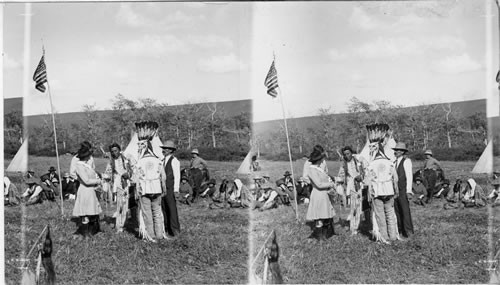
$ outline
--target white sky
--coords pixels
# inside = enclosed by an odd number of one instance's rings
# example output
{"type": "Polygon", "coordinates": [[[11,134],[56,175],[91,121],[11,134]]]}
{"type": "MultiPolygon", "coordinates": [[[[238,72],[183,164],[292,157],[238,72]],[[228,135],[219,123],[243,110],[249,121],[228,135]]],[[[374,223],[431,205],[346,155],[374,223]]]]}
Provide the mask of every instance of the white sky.
{"type": "MultiPolygon", "coordinates": [[[[40,3],[32,4],[31,51],[29,73],[30,92],[26,102],[25,115],[50,113],[48,96],[37,91],[31,78],[42,54],[42,38],[45,46],[48,77],[56,112],[81,111],[84,104],[96,104],[98,109],[110,108],[112,99],[119,93],[133,100],[142,97],[155,98],[160,102],[172,105],[191,102],[220,101],[250,99],[248,88],[248,76],[250,21],[250,5],[246,3],[40,3]]],[[[23,93],[23,58],[24,4],[4,4],[4,74],[5,78],[4,97],[21,97],[23,93]]]]}
{"type": "Polygon", "coordinates": [[[287,117],[317,116],[319,108],[329,108],[335,112],[345,112],[349,98],[354,96],[363,101],[387,100],[395,104],[408,106],[420,104],[468,100],[486,98],[486,88],[498,95],[494,78],[498,67],[498,12],[494,1],[459,1],[371,2],[263,3],[257,4],[253,14],[252,62],[257,65],[253,71],[251,85],[254,102],[254,122],[282,118],[281,102],[267,95],[263,83],[275,51],[278,80],[284,99],[287,117]],[[486,65],[486,2],[491,5],[492,40],[488,46],[492,52],[493,69],[487,74],[486,65]]]}
{"type": "MultiPolygon", "coordinates": [[[[45,46],[48,75],[56,112],[81,111],[84,104],[96,104],[98,109],[110,108],[112,99],[119,93],[130,99],[149,97],[167,104],[254,99],[254,121],[282,119],[281,102],[267,95],[263,83],[275,52],[279,84],[284,97],[287,117],[316,116],[319,108],[329,108],[335,112],[344,112],[350,98],[355,96],[363,101],[386,100],[401,106],[486,98],[488,93],[499,94],[494,79],[498,65],[498,13],[494,0],[441,0],[437,1],[299,2],[224,3],[139,3],[32,3],[29,79],[29,94],[25,101],[25,115],[50,113],[48,96],[37,91],[31,78],[42,53],[42,38],[45,46]],[[488,20],[492,26],[491,42],[487,43],[486,35],[488,20]],[[491,5],[488,13],[486,3],[491,5]]],[[[20,97],[23,93],[23,54],[24,4],[4,4],[4,97],[20,97]]]]}

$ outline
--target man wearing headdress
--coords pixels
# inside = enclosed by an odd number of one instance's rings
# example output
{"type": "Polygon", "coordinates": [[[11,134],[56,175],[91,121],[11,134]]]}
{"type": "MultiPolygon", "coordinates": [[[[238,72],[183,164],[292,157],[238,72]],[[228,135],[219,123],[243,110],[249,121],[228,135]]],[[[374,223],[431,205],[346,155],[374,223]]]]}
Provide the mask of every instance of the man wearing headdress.
{"type": "Polygon", "coordinates": [[[165,184],[166,176],[161,159],[154,152],[151,141],[156,134],[158,127],[156,122],[144,122],[136,123],[138,138],[138,149],[139,153],[137,162],[134,167],[133,174],[136,180],[136,187],[139,209],[139,233],[145,241],[157,242],[157,239],[166,238],[164,225],[164,221],[161,204],[161,198],[167,194],[167,190],[165,184]]]}
{"type": "Polygon", "coordinates": [[[398,226],[398,230],[403,236],[407,238],[411,237],[414,233],[408,197],[408,195],[413,195],[412,188],[413,175],[412,170],[412,161],[405,155],[408,151],[405,143],[398,142],[393,149],[396,159],[395,166],[398,177],[398,182],[399,196],[395,200],[395,205],[394,203],[398,226]]]}
{"type": "Polygon", "coordinates": [[[373,212],[375,217],[373,228],[373,234],[376,240],[388,244],[390,240],[396,240],[398,237],[397,220],[394,208],[394,199],[399,196],[398,185],[398,177],[393,163],[384,153],[384,144],[389,126],[385,124],[375,124],[367,126],[369,141],[370,155],[371,159],[367,171],[370,183],[369,188],[370,197],[372,201],[373,212]]]}
{"type": "Polygon", "coordinates": [[[105,173],[109,178],[111,187],[110,191],[116,196],[117,207],[115,215],[116,219],[115,227],[118,232],[123,232],[123,228],[127,217],[129,196],[129,188],[131,173],[131,165],[129,159],[125,157],[121,151],[121,147],[116,143],[114,143],[109,146],[109,150],[111,155],[110,159],[106,167],[105,173]]]}
{"type": "Polygon", "coordinates": [[[362,194],[363,182],[365,175],[365,161],[354,156],[354,152],[350,146],[346,146],[342,149],[343,161],[343,165],[340,167],[338,176],[344,184],[346,198],[350,199],[350,212],[348,219],[350,222],[350,226],[351,234],[353,235],[357,234],[359,226],[362,207],[362,194]]]}
{"type": "Polygon", "coordinates": [[[177,236],[181,231],[176,203],[176,196],[179,197],[181,176],[180,171],[180,162],[174,155],[176,147],[173,141],[168,140],[165,144],[161,146],[164,157],[162,164],[166,176],[165,177],[166,195],[163,197],[161,202],[164,219],[164,226],[167,234],[173,236],[177,236]]]}

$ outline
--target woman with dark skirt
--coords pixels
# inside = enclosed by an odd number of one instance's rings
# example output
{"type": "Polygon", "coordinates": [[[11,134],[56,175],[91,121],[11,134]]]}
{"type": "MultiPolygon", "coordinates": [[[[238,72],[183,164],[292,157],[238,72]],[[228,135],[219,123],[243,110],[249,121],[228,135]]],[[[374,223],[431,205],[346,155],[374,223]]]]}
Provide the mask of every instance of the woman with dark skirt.
{"type": "Polygon", "coordinates": [[[314,229],[309,238],[320,240],[324,240],[329,238],[334,235],[333,218],[335,215],[335,211],[330,199],[329,194],[334,188],[334,183],[322,165],[325,160],[325,153],[316,148],[315,147],[309,158],[311,164],[307,174],[312,186],[312,191],[310,195],[310,200],[305,220],[314,222],[314,229]]]}
{"type": "Polygon", "coordinates": [[[80,185],[78,189],[78,193],[73,211],[73,216],[79,217],[81,219],[80,226],[74,235],[83,235],[84,238],[90,237],[100,232],[99,215],[102,211],[101,206],[96,195],[95,189],[101,184],[101,180],[99,176],[89,163],[92,153],[88,147],[82,146],[79,150],[77,156],[79,160],[76,164],[76,174],[80,185]]]}

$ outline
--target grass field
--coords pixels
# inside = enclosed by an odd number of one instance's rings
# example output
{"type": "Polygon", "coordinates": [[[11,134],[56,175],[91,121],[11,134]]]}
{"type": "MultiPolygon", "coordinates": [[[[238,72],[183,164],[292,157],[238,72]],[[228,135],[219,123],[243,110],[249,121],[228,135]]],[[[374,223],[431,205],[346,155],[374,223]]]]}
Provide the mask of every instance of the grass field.
{"type": "MultiPolygon", "coordinates": [[[[21,276],[20,264],[19,260],[23,251],[28,252],[36,238],[46,225],[50,223],[53,243],[53,259],[57,276],[57,282],[61,284],[143,284],[176,283],[245,283],[247,279],[247,272],[249,226],[248,211],[239,209],[217,210],[208,210],[208,205],[202,201],[192,206],[178,204],[179,216],[182,229],[181,235],[175,240],[162,241],[157,244],[146,243],[138,239],[133,229],[117,235],[112,228],[111,218],[114,208],[107,209],[102,205],[104,212],[101,216],[101,227],[105,231],[88,240],[76,240],[71,238],[77,226],[71,217],[73,202],[64,201],[64,217],[61,216],[60,203],[48,202],[36,205],[5,208],[5,270],[7,284],[19,284],[21,276]]],[[[209,162],[211,174],[219,183],[222,178],[232,179],[239,163],[209,162]]],[[[51,165],[56,166],[56,158],[36,157],[29,157],[29,164],[38,176],[46,172],[51,165]]],[[[71,157],[61,157],[61,172],[67,171],[71,157]]],[[[98,171],[103,171],[106,163],[105,159],[96,159],[96,167],[98,171]]],[[[20,176],[13,175],[12,180],[19,186],[20,176]]],[[[181,165],[188,164],[182,160],[181,165]]],[[[33,260],[31,268],[36,264],[33,260]]]]}
{"type": "MultiPolygon", "coordinates": [[[[309,242],[306,237],[312,232],[304,220],[308,205],[299,205],[299,222],[296,221],[293,208],[284,206],[264,212],[254,211],[250,214],[252,218],[251,227],[251,257],[256,256],[267,236],[273,229],[277,232],[280,249],[280,265],[286,283],[487,283],[490,277],[485,265],[489,253],[500,249],[500,208],[492,208],[492,213],[488,215],[487,208],[476,209],[444,210],[442,200],[425,207],[411,204],[412,218],[416,235],[409,241],[396,242],[391,245],[384,245],[371,241],[367,228],[362,226],[362,233],[352,237],[345,223],[339,219],[345,220],[349,212],[336,205],[335,229],[338,235],[324,242],[309,242]],[[493,226],[488,229],[488,216],[492,217],[493,226]],[[495,247],[490,250],[488,242],[490,238],[495,247]]],[[[487,179],[486,175],[470,175],[470,170],[474,167],[474,162],[444,162],[445,174],[452,182],[458,177],[473,177],[484,187],[487,179]]],[[[261,161],[262,173],[268,173],[274,182],[290,165],[286,162],[275,162],[261,161]]],[[[339,162],[329,162],[328,166],[330,173],[336,175],[340,166],[339,162]]],[[[262,267],[263,261],[261,257],[256,261],[255,275],[262,276],[262,267]]],[[[294,163],[295,176],[301,176],[303,160],[294,163]]],[[[414,166],[420,166],[418,161],[414,166]]]]}
{"type": "MultiPolygon", "coordinates": [[[[47,223],[51,225],[57,281],[62,284],[85,283],[92,284],[225,283],[247,283],[248,264],[258,252],[263,242],[272,230],[276,230],[281,253],[279,262],[286,283],[486,283],[490,278],[484,262],[492,251],[499,248],[500,207],[491,209],[489,216],[486,208],[478,209],[443,210],[441,201],[424,208],[411,204],[414,227],[416,233],[412,240],[385,245],[371,241],[365,228],[356,237],[351,237],[342,221],[348,214],[336,204],[335,228],[338,235],[323,243],[311,243],[306,240],[311,230],[304,222],[307,205],[299,205],[299,223],[295,219],[293,208],[284,206],[264,212],[235,209],[225,210],[209,210],[206,203],[202,202],[192,206],[178,204],[182,233],[178,239],[152,244],[140,241],[133,230],[118,235],[113,231],[110,217],[115,208],[108,208],[102,215],[101,225],[104,231],[90,240],[72,240],[72,234],[77,228],[71,217],[73,203],[65,201],[63,218],[58,203],[46,202],[38,206],[5,208],[5,271],[7,284],[18,284],[21,276],[19,257],[30,249],[35,239],[47,223]],[[492,218],[493,227],[488,228],[488,216],[492,218]]],[[[452,182],[458,177],[469,177],[474,162],[444,162],[445,174],[452,182]]],[[[209,162],[214,177],[219,181],[223,178],[233,179],[240,162],[209,162]]],[[[254,175],[269,174],[274,182],[290,167],[288,162],[260,161],[263,171],[254,175]]],[[[29,164],[40,176],[52,165],[56,166],[54,158],[30,157],[29,164]]],[[[301,176],[303,161],[294,162],[295,177],[301,176]]],[[[486,175],[472,175],[480,185],[485,186],[487,179],[486,175]]],[[[61,162],[62,172],[66,171],[69,166],[70,157],[62,157],[61,162]]],[[[329,162],[330,173],[336,175],[340,164],[336,162],[329,162]]],[[[96,159],[97,171],[103,171],[106,163],[105,159],[96,159]]],[[[256,261],[256,274],[262,276],[262,257],[256,261]]],[[[11,177],[14,183],[19,183],[21,178],[15,175],[11,177]]],[[[188,162],[182,161],[184,167],[188,162]]]]}

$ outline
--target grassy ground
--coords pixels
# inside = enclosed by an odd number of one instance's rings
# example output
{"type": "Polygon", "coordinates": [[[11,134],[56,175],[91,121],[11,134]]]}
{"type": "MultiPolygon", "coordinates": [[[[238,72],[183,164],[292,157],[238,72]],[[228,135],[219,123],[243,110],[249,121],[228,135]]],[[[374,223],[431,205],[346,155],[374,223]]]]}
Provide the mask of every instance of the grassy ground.
{"type": "MultiPolygon", "coordinates": [[[[244,283],[247,279],[248,238],[249,220],[247,211],[238,209],[222,210],[210,210],[207,203],[202,201],[192,206],[178,204],[179,216],[182,229],[181,235],[175,240],[162,241],[157,244],[146,243],[137,238],[133,227],[121,234],[116,234],[112,227],[113,223],[110,217],[114,211],[114,207],[106,207],[102,205],[104,212],[101,216],[101,227],[105,231],[88,240],[72,240],[72,235],[77,226],[71,216],[74,202],[64,201],[64,217],[61,216],[60,203],[48,202],[27,207],[15,207],[5,208],[5,273],[8,284],[19,284],[21,275],[19,258],[28,251],[45,225],[50,224],[53,243],[53,257],[58,283],[118,284],[189,283],[244,283]]],[[[232,179],[239,163],[208,162],[218,183],[223,178],[232,179]]],[[[30,157],[29,164],[35,171],[37,175],[42,175],[52,165],[56,166],[54,158],[30,157]]],[[[63,172],[69,168],[70,157],[62,157],[61,166],[63,172]]],[[[102,159],[96,159],[96,169],[103,172],[106,162],[102,159]]],[[[21,178],[13,174],[13,182],[19,182],[21,178]]],[[[35,265],[33,260],[31,268],[35,265]]]]}
{"type": "MultiPolygon", "coordinates": [[[[477,209],[444,210],[442,201],[438,200],[428,207],[423,207],[411,204],[412,217],[416,235],[409,241],[396,242],[391,245],[384,245],[371,241],[366,223],[362,225],[362,232],[354,237],[350,236],[345,220],[348,212],[336,205],[335,229],[338,234],[325,242],[308,242],[307,237],[311,231],[304,221],[308,205],[299,205],[300,222],[296,222],[293,208],[284,206],[264,212],[255,211],[251,212],[251,257],[256,256],[268,234],[275,228],[280,246],[280,264],[286,283],[488,283],[489,277],[485,262],[489,253],[500,249],[500,208],[493,208],[489,216],[487,208],[477,209]],[[492,217],[491,239],[495,248],[489,250],[488,216],[492,217]]],[[[469,177],[474,162],[443,162],[447,177],[453,182],[458,176],[469,177]]],[[[261,161],[262,171],[268,173],[274,181],[289,167],[289,163],[261,161]]],[[[339,162],[329,162],[330,174],[337,174],[340,166],[339,162]]],[[[295,176],[301,175],[303,162],[294,163],[295,176]]],[[[262,258],[256,262],[256,274],[262,276],[262,258]]],[[[473,175],[483,187],[487,179],[485,175],[473,175]]]]}

